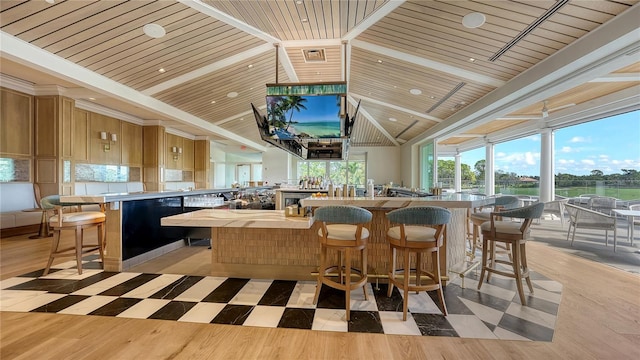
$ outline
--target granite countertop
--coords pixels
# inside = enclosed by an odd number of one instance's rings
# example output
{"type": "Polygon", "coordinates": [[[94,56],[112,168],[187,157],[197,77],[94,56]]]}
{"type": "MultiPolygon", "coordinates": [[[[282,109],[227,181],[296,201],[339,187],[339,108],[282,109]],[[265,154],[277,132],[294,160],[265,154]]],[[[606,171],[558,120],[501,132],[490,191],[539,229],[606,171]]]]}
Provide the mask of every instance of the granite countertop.
{"type": "Polygon", "coordinates": [[[479,195],[461,194],[443,194],[443,195],[423,197],[350,197],[307,198],[299,200],[303,206],[307,206],[316,207],[332,205],[352,205],[367,208],[383,208],[392,209],[410,206],[438,206],[448,208],[472,208],[489,205],[494,203],[495,199],[479,195]]]}
{"type": "Polygon", "coordinates": [[[275,228],[302,229],[309,229],[313,224],[313,218],[309,217],[286,217],[283,210],[254,210],[248,209],[238,210],[204,209],[191,212],[165,217],[161,219],[161,226],[202,227],[210,227],[275,228]]]}

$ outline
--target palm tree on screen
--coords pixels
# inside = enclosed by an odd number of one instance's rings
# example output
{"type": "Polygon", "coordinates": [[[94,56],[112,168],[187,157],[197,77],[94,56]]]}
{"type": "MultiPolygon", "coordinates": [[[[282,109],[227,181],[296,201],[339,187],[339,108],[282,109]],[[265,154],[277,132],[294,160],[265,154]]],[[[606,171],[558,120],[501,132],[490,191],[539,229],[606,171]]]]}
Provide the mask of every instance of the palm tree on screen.
{"type": "Polygon", "coordinates": [[[288,129],[293,120],[293,115],[294,111],[299,111],[303,109],[306,110],[307,108],[302,104],[308,100],[303,97],[295,95],[291,95],[293,96],[288,96],[283,107],[284,111],[290,111],[289,118],[285,131],[288,131],[288,129]]]}

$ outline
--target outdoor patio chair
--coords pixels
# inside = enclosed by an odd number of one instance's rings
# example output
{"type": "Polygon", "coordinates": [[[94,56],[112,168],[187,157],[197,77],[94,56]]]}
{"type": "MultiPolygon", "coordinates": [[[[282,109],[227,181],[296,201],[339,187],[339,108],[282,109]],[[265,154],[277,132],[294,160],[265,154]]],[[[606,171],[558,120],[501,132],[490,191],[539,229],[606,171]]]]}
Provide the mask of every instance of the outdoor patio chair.
{"type": "Polygon", "coordinates": [[[571,204],[565,204],[565,207],[569,215],[569,226],[567,236],[568,241],[571,234],[571,243],[572,247],[575,237],[576,228],[599,230],[605,230],[605,246],[608,246],[608,235],[609,231],[613,231],[614,237],[614,253],[616,250],[617,239],[616,224],[616,217],[582,207],[571,204]]]}
{"type": "Polygon", "coordinates": [[[549,214],[558,216],[560,218],[562,227],[564,226],[565,216],[564,217],[565,211],[565,204],[567,204],[569,199],[563,199],[555,200],[546,202],[544,207],[543,214],[549,214]]]}
{"type": "Polygon", "coordinates": [[[617,203],[617,199],[613,197],[601,196],[594,196],[589,199],[588,206],[591,210],[593,210],[605,213],[611,215],[612,210],[616,208],[617,203]]]}

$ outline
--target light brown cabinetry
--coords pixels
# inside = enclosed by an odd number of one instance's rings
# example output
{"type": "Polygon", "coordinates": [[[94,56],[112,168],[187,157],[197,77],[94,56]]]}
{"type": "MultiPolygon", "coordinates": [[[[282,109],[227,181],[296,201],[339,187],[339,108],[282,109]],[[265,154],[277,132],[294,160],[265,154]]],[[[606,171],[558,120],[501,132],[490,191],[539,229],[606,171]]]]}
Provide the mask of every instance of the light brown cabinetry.
{"type": "Polygon", "coordinates": [[[120,159],[122,136],[120,124],[120,120],[103,115],[91,112],[90,117],[89,144],[90,163],[95,164],[104,164],[115,165],[120,164],[120,159]],[[101,132],[106,133],[106,139],[101,139],[101,132]],[[116,134],[116,141],[112,141],[111,134],[116,134]]]}
{"type": "Polygon", "coordinates": [[[183,169],[193,171],[194,169],[194,141],[190,139],[183,138],[183,152],[182,156],[183,164],[183,169]]]}
{"type": "Polygon", "coordinates": [[[72,130],[72,138],[73,158],[76,163],[89,163],[89,148],[88,144],[90,127],[89,122],[89,111],[75,108],[74,112],[72,130]]]}
{"type": "Polygon", "coordinates": [[[142,164],[143,145],[142,136],[142,126],[126,122],[121,122],[121,162],[123,165],[136,166],[141,166],[142,164]]]}
{"type": "Polygon", "coordinates": [[[14,156],[23,157],[27,157],[33,155],[33,96],[7,89],[1,88],[0,93],[0,155],[8,157],[14,156]]]}

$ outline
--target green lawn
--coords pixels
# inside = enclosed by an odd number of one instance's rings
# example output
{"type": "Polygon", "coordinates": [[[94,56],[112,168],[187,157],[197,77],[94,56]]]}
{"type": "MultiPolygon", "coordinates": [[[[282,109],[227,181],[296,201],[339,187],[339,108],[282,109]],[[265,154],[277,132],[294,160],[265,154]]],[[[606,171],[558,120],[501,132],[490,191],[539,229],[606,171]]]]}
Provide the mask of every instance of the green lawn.
{"type": "MultiPolygon", "coordinates": [[[[621,200],[629,200],[640,199],[640,188],[613,188],[597,189],[594,187],[564,187],[562,188],[556,188],[555,193],[560,196],[567,197],[576,197],[583,194],[597,194],[597,195],[614,197],[621,200]]],[[[495,192],[496,193],[516,195],[530,195],[539,196],[539,188],[500,187],[496,187],[495,192]]]]}

